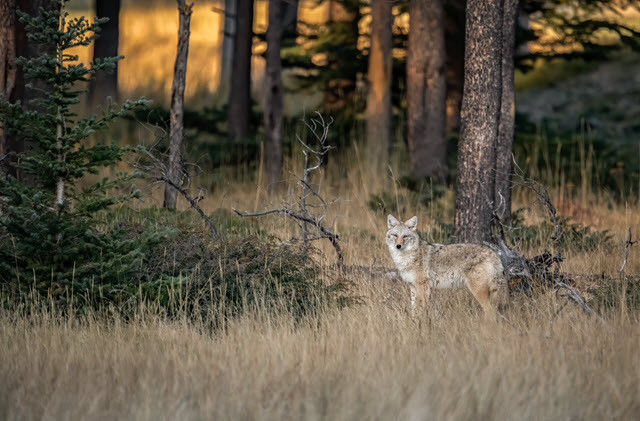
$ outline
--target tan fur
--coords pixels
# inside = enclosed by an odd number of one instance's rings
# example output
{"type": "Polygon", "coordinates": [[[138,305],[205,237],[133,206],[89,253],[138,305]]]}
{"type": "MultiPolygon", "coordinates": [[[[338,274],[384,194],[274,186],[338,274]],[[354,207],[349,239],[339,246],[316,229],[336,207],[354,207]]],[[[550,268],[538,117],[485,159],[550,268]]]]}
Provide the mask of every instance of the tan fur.
{"type": "Polygon", "coordinates": [[[432,294],[432,289],[468,287],[487,315],[494,315],[508,300],[508,289],[502,264],[498,256],[489,248],[474,244],[457,244],[447,245],[426,243],[419,238],[416,232],[417,220],[415,216],[403,224],[389,214],[386,241],[392,258],[403,280],[411,285],[413,309],[423,306],[432,294]]]}

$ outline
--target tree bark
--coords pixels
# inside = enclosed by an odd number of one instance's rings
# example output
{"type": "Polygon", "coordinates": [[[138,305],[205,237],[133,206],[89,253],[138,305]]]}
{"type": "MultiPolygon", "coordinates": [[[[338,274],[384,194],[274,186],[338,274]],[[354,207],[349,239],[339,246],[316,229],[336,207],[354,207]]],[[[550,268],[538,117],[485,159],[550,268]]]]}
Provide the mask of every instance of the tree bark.
{"type": "Polygon", "coordinates": [[[458,148],[458,171],[456,189],[453,241],[458,242],[480,242],[490,238],[492,212],[494,197],[495,146],[497,142],[502,82],[502,30],[503,0],[468,0],[467,4],[464,89],[461,113],[461,130],[458,148]]]}
{"type": "MultiPolygon", "coordinates": [[[[184,0],[177,0],[179,15],[179,22],[178,43],[171,94],[170,125],[170,140],[168,174],[168,179],[172,181],[175,185],[179,186],[181,182],[181,164],[182,145],[184,134],[183,118],[184,114],[184,96],[186,77],[189,43],[190,29],[190,25],[193,3],[190,5],[186,5],[184,0]]],[[[170,209],[175,209],[178,191],[173,187],[167,184],[165,187],[164,207],[170,209]]]]}
{"type": "Polygon", "coordinates": [[[236,30],[237,0],[225,0],[223,35],[220,78],[219,86],[226,94],[232,78],[233,64],[233,54],[235,42],[236,30]]]}
{"type": "Polygon", "coordinates": [[[281,43],[283,32],[283,24],[284,2],[280,0],[269,0],[268,9],[268,28],[266,34],[267,45],[266,56],[266,68],[265,77],[266,81],[264,118],[265,132],[264,162],[267,178],[267,185],[269,190],[275,190],[281,177],[282,167],[283,103],[282,67],[281,60],[281,43]]]}
{"type": "Polygon", "coordinates": [[[447,88],[446,111],[447,116],[446,133],[459,132],[460,126],[460,112],[463,93],[464,78],[465,30],[465,14],[466,0],[444,0],[445,12],[445,38],[447,70],[446,74],[447,82],[447,88]]]}
{"type": "Polygon", "coordinates": [[[236,30],[231,81],[231,87],[228,104],[228,129],[230,137],[238,141],[244,139],[248,133],[251,109],[251,65],[253,30],[253,0],[237,0],[236,30]]]}
{"type": "Polygon", "coordinates": [[[515,102],[514,69],[515,39],[518,11],[518,0],[504,0],[503,26],[502,37],[502,78],[501,105],[497,144],[496,149],[495,209],[496,214],[504,223],[511,223],[511,187],[512,159],[515,124],[515,102]]]}
{"type": "Polygon", "coordinates": [[[410,0],[410,15],[407,60],[408,140],[409,145],[411,174],[415,177],[432,177],[439,181],[445,180],[447,174],[446,147],[446,58],[444,32],[444,12],[441,0],[410,0]]]}
{"type": "MultiPolygon", "coordinates": [[[[121,0],[95,0],[96,16],[101,18],[105,17],[110,19],[102,26],[99,36],[94,42],[93,59],[101,59],[107,57],[114,57],[118,56],[119,37],[119,19],[121,0]]],[[[106,103],[106,98],[111,97],[113,101],[118,101],[118,73],[117,62],[113,73],[101,72],[97,72],[89,87],[89,102],[92,107],[106,103]]]]}
{"type": "Polygon", "coordinates": [[[369,168],[378,175],[388,165],[391,146],[391,90],[392,58],[391,54],[392,44],[392,3],[387,0],[372,0],[371,40],[368,65],[368,83],[366,135],[367,143],[368,162],[369,168]]]}
{"type": "MultiPolygon", "coordinates": [[[[17,69],[16,56],[16,44],[15,33],[16,27],[15,0],[0,0],[0,99],[7,100],[11,97],[15,85],[17,69]]],[[[6,145],[6,135],[0,126],[0,172],[6,173],[7,169],[4,165],[4,156],[7,152],[6,145]]]]}
{"type": "MultiPolygon", "coordinates": [[[[15,136],[4,134],[4,150],[7,155],[3,162],[4,172],[28,184],[35,184],[35,179],[29,175],[17,169],[13,164],[18,161],[21,154],[28,153],[34,146],[15,136]]],[[[43,82],[26,78],[20,66],[15,66],[13,89],[9,93],[8,100],[13,103],[20,101],[25,110],[34,110],[38,108],[31,102],[41,95],[34,89],[26,89],[25,84],[32,83],[36,89],[47,89],[47,85],[43,82]]],[[[28,41],[24,25],[20,23],[14,13],[13,20],[14,27],[15,57],[35,58],[47,52],[44,46],[32,43],[28,41]]],[[[57,6],[55,2],[48,0],[13,0],[15,8],[35,17],[41,8],[48,11],[54,10],[57,6]]],[[[5,53],[0,53],[1,57],[5,53]]]]}

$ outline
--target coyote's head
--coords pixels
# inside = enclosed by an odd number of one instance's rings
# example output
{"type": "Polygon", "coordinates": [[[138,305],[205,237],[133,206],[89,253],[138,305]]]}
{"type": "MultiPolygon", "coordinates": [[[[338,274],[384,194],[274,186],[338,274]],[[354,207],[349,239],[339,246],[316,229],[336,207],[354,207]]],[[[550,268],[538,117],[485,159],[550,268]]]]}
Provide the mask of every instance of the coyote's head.
{"type": "Polygon", "coordinates": [[[419,242],[419,238],[416,232],[417,224],[417,217],[415,216],[403,223],[399,221],[392,215],[388,215],[388,227],[389,229],[386,235],[386,242],[391,253],[406,252],[417,249],[419,242]]]}

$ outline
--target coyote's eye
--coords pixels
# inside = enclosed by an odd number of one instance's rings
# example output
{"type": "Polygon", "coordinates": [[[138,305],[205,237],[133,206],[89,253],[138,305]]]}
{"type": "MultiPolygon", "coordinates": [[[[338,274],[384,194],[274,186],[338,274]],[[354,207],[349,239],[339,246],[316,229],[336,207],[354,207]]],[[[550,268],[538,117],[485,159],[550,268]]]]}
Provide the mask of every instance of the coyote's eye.
{"type": "Polygon", "coordinates": [[[405,240],[409,238],[409,236],[408,235],[404,235],[403,238],[405,240]]]}
{"type": "Polygon", "coordinates": [[[391,232],[390,237],[395,238],[397,238],[397,235],[392,233],[391,232]]]}

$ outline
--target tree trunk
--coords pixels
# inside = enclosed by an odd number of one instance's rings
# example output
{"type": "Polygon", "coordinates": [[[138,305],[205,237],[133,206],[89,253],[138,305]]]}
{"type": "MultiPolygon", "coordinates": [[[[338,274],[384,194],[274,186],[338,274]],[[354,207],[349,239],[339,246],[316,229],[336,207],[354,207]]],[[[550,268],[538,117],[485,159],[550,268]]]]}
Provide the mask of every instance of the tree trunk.
{"type": "MultiPolygon", "coordinates": [[[[174,184],[179,186],[181,182],[181,164],[182,145],[184,134],[183,118],[184,114],[184,96],[187,66],[190,30],[190,23],[193,4],[189,5],[185,5],[185,0],[177,0],[179,13],[179,22],[178,43],[171,94],[170,125],[170,140],[168,172],[167,176],[174,184]]],[[[170,209],[175,209],[178,191],[167,184],[165,187],[164,207],[170,209]]]]}
{"type": "Polygon", "coordinates": [[[447,118],[446,129],[447,133],[458,132],[460,128],[460,111],[463,93],[464,78],[465,30],[465,12],[466,0],[445,0],[445,37],[447,70],[446,74],[447,82],[447,89],[446,110],[447,118]]]}
{"type": "Polygon", "coordinates": [[[276,189],[281,177],[282,167],[283,104],[283,86],[282,82],[281,45],[283,30],[283,22],[284,2],[280,0],[269,0],[268,9],[268,28],[266,34],[267,46],[266,55],[264,124],[265,128],[264,162],[267,177],[268,189],[272,190],[276,189]]]}
{"type": "Polygon", "coordinates": [[[446,57],[443,20],[444,14],[441,0],[411,0],[407,62],[408,137],[411,174],[415,177],[432,177],[439,181],[444,180],[447,173],[446,150],[446,57]]]}
{"type": "Polygon", "coordinates": [[[294,40],[297,33],[297,27],[298,5],[298,0],[288,0],[282,2],[283,11],[282,12],[282,20],[283,36],[288,34],[294,40]]]}
{"type": "MultiPolygon", "coordinates": [[[[15,67],[13,88],[9,93],[8,100],[13,103],[20,101],[25,110],[35,110],[38,108],[31,102],[41,96],[36,89],[48,89],[47,85],[40,81],[36,81],[26,78],[20,66],[15,67]],[[25,85],[29,83],[33,84],[33,89],[25,89],[25,85]]],[[[12,135],[4,135],[4,150],[7,155],[3,162],[3,167],[7,174],[17,178],[22,181],[29,184],[35,184],[35,179],[19,170],[12,164],[18,161],[20,155],[29,152],[34,146],[12,135]]],[[[24,25],[18,21],[15,14],[13,18],[14,27],[15,57],[21,57],[32,58],[40,56],[46,52],[45,47],[28,41],[24,25]]],[[[12,3],[20,10],[35,17],[41,8],[50,11],[60,6],[50,0],[9,0],[8,9],[12,3]]],[[[0,56],[4,56],[4,50],[0,56]]]]}
{"type": "Polygon", "coordinates": [[[496,148],[495,210],[498,217],[506,223],[511,223],[511,187],[512,159],[515,124],[515,103],[514,70],[515,36],[518,12],[518,0],[504,0],[503,26],[502,37],[502,80],[501,103],[498,137],[496,148]]]}
{"type": "MultiPolygon", "coordinates": [[[[356,75],[342,71],[344,64],[342,60],[334,55],[330,52],[328,56],[327,71],[335,75],[327,81],[324,89],[323,110],[329,113],[334,113],[342,109],[352,101],[356,90],[356,75]]],[[[351,0],[342,1],[336,0],[328,0],[329,4],[329,19],[326,25],[331,29],[332,33],[338,39],[334,42],[339,42],[345,45],[356,46],[359,35],[359,30],[358,23],[360,19],[359,7],[354,7],[355,1],[351,0]]]]}
{"type": "Polygon", "coordinates": [[[367,119],[366,126],[367,152],[368,156],[367,163],[374,175],[379,174],[388,165],[391,146],[391,90],[392,58],[391,54],[392,44],[392,3],[387,0],[372,0],[371,43],[369,52],[368,73],[367,119]]]}
{"type": "MultiPolygon", "coordinates": [[[[114,57],[118,56],[119,37],[119,19],[121,0],[95,0],[96,16],[101,18],[106,17],[110,20],[103,25],[102,24],[99,36],[94,43],[93,60],[100,59],[107,57],[114,57]]],[[[89,94],[89,100],[92,107],[99,105],[105,105],[107,97],[111,97],[113,101],[118,101],[118,86],[117,63],[113,73],[101,72],[97,72],[94,80],[90,83],[89,94]]]]}
{"type": "Polygon", "coordinates": [[[231,87],[228,104],[228,130],[231,137],[238,141],[244,139],[249,131],[251,107],[251,65],[253,30],[253,0],[237,0],[236,30],[231,81],[231,87]]]}
{"type": "MultiPolygon", "coordinates": [[[[0,0],[0,99],[7,100],[11,97],[16,80],[17,67],[16,58],[16,45],[15,32],[16,28],[15,0],[0,0]]],[[[6,173],[8,169],[4,165],[7,151],[6,144],[6,135],[0,126],[0,173],[6,173]]]]}
{"type": "Polygon", "coordinates": [[[503,0],[468,0],[467,4],[464,89],[461,113],[461,130],[458,148],[458,170],[456,190],[453,240],[457,242],[480,242],[490,237],[492,211],[494,200],[494,191],[495,147],[497,140],[501,98],[502,76],[501,68],[502,58],[502,26],[503,0]]]}
{"type": "Polygon", "coordinates": [[[225,0],[224,16],[223,37],[220,74],[219,89],[227,95],[232,76],[233,67],[233,54],[235,42],[236,28],[237,0],[225,0]]]}

